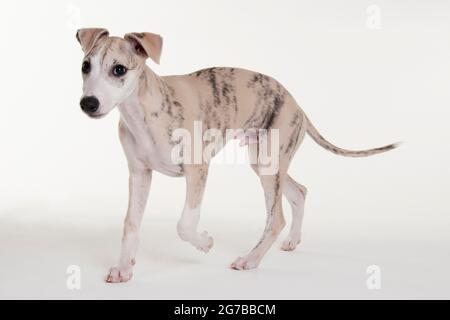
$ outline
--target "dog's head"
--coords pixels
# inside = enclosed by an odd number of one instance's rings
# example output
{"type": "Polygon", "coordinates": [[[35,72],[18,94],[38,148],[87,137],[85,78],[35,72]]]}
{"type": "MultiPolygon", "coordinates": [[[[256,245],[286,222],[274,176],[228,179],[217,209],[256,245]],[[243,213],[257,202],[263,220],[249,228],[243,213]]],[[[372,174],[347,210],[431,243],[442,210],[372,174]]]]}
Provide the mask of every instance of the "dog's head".
{"type": "Polygon", "coordinates": [[[130,96],[137,87],[140,77],[144,71],[146,59],[150,57],[154,62],[159,63],[162,47],[162,38],[158,35],[150,33],[128,33],[123,38],[115,37],[110,37],[107,29],[93,28],[78,30],[76,36],[85,55],[81,68],[83,79],[83,95],[80,102],[82,110],[92,118],[100,118],[104,116],[130,96]]]}

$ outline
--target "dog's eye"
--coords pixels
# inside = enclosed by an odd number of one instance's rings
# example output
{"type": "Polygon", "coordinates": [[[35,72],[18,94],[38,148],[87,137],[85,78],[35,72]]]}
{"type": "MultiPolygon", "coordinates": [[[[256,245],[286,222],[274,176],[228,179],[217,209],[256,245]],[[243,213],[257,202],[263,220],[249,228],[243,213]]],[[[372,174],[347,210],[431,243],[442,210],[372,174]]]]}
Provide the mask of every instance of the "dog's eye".
{"type": "Polygon", "coordinates": [[[115,67],[114,65],[112,72],[114,76],[119,77],[126,75],[127,69],[125,66],[121,65],[116,65],[115,67]]]}
{"type": "Polygon", "coordinates": [[[89,62],[88,61],[84,61],[82,65],[82,73],[84,74],[88,74],[90,72],[91,68],[91,66],[89,62]]]}

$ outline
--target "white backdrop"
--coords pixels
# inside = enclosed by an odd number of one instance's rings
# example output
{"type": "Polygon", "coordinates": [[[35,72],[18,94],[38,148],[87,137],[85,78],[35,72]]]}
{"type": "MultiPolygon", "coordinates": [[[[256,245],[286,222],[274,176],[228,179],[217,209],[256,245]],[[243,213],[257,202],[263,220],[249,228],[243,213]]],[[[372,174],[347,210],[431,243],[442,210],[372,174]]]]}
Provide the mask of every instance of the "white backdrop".
{"type": "Polygon", "coordinates": [[[0,298],[329,298],[450,298],[449,285],[450,213],[448,201],[449,182],[450,50],[450,2],[444,1],[321,0],[317,1],[173,1],[8,1],[0,3],[1,58],[0,193],[0,298]],[[102,278],[117,259],[123,220],[127,204],[127,165],[117,137],[118,112],[114,111],[103,121],[91,121],[80,110],[82,52],[74,36],[77,27],[105,27],[114,35],[144,31],[160,33],[165,39],[161,66],[150,65],[159,75],[180,74],[211,66],[233,66],[256,70],[273,76],[287,87],[325,137],[340,146],[355,149],[375,147],[400,140],[406,142],[399,150],[367,159],[350,159],[335,157],[307,139],[291,165],[291,175],[309,188],[304,227],[304,242],[296,252],[288,254],[279,251],[280,240],[269,253],[258,270],[242,273],[227,270],[228,264],[255,244],[264,225],[264,202],[258,181],[246,165],[212,167],[200,224],[215,237],[216,247],[206,257],[177,239],[175,227],[184,202],[184,180],[155,175],[143,227],[143,236],[134,280],[130,283],[114,286],[103,284],[102,278]],[[82,274],[82,290],[68,290],[66,284],[68,265],[80,265],[82,274]],[[368,290],[366,267],[377,264],[381,269],[381,290],[368,290]],[[367,23],[374,8],[381,11],[380,25],[367,23]]]}

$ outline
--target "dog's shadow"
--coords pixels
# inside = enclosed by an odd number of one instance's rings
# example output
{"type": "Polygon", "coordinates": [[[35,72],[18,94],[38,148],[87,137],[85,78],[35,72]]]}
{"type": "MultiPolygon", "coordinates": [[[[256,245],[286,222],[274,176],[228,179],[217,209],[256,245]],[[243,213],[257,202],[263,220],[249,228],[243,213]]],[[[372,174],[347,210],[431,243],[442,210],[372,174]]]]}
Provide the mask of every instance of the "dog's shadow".
{"type": "MultiPolygon", "coordinates": [[[[35,215],[31,218],[30,209],[17,209],[6,212],[2,212],[0,216],[0,260],[20,265],[29,264],[38,264],[45,261],[63,265],[77,264],[81,265],[88,264],[98,268],[108,268],[117,263],[119,257],[122,235],[122,219],[117,223],[102,224],[100,217],[93,221],[88,219],[78,220],[68,219],[64,221],[61,216],[61,212],[42,213],[38,210],[32,209],[35,215]],[[45,220],[38,220],[34,217],[43,217],[47,217],[45,220]],[[52,216],[58,217],[54,220],[47,218],[52,216]]],[[[168,229],[167,224],[152,226],[146,224],[141,231],[140,248],[138,252],[139,263],[158,269],[168,265],[192,265],[202,263],[197,255],[191,255],[183,249],[179,250],[180,242],[176,237],[176,231],[168,229]]]]}
{"type": "MultiPolygon", "coordinates": [[[[78,265],[88,268],[94,268],[97,273],[106,274],[108,268],[116,264],[119,257],[122,237],[123,217],[117,214],[108,219],[108,215],[100,215],[89,219],[84,213],[82,218],[77,218],[73,212],[53,211],[34,209],[19,209],[0,213],[0,260],[25,272],[30,265],[44,269],[50,265],[56,271],[71,265],[78,265]],[[46,217],[41,219],[36,217],[46,217]]],[[[137,258],[139,269],[156,276],[167,270],[177,270],[201,265],[218,269],[225,268],[238,256],[253,245],[261,230],[252,223],[232,229],[223,227],[223,223],[204,223],[209,227],[215,243],[211,253],[207,255],[198,251],[189,244],[180,240],[176,232],[176,221],[160,220],[153,217],[143,221],[137,258]]],[[[270,269],[270,259],[274,260],[274,269],[277,259],[288,261],[301,259],[313,261],[327,259],[340,260],[348,258],[327,252],[300,249],[295,252],[284,253],[279,250],[281,239],[275,245],[271,255],[267,260],[266,269],[270,269]]]]}

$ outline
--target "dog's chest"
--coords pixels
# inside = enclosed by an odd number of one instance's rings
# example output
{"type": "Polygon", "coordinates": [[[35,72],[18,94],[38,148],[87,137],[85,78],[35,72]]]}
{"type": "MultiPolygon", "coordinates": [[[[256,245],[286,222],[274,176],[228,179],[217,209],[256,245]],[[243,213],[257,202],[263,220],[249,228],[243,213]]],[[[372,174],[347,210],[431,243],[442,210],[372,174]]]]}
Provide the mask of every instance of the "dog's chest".
{"type": "Polygon", "coordinates": [[[160,137],[160,131],[152,127],[141,119],[129,114],[122,114],[120,124],[120,136],[123,147],[130,165],[133,166],[148,168],[170,176],[182,176],[183,167],[174,163],[171,159],[171,149],[170,141],[164,137],[160,137]]]}

